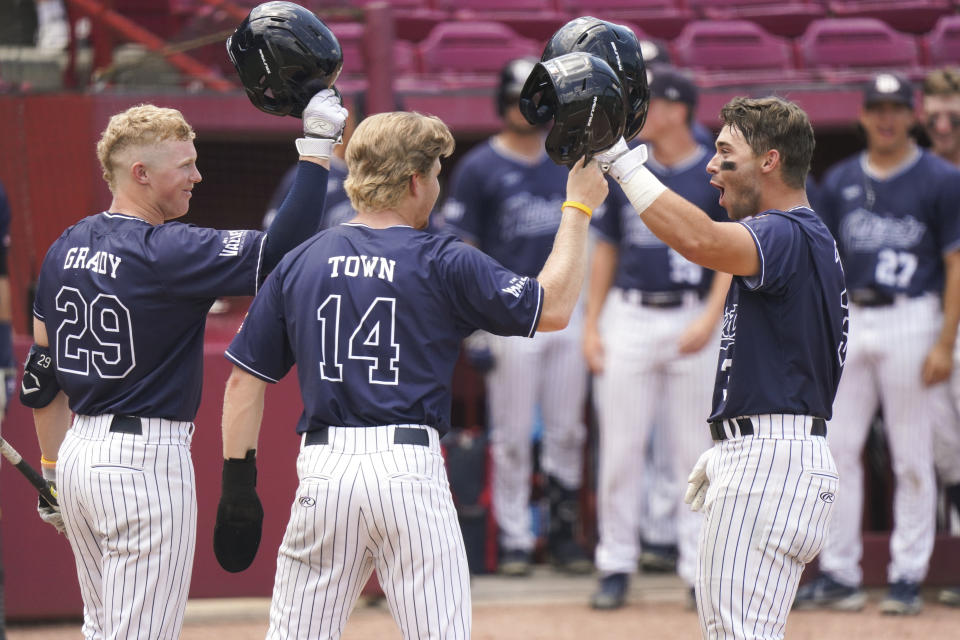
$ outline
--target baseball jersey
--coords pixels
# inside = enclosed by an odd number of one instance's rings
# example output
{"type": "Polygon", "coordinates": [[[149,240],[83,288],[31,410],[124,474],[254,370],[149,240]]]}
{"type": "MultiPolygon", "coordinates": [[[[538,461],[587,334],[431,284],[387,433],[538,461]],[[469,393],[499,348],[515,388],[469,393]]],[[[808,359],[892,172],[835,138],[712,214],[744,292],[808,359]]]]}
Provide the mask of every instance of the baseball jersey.
{"type": "Polygon", "coordinates": [[[39,275],[33,312],[46,326],[58,384],[69,398],[71,411],[82,415],[119,414],[193,421],[201,397],[203,340],[207,312],[217,296],[252,295],[257,291],[265,233],[257,231],[222,231],[175,222],[155,226],[134,216],[104,212],[84,219],[64,231],[48,250],[39,275]]]}
{"type": "MultiPolygon", "coordinates": [[[[714,272],[691,262],[657,238],[649,229],[619,188],[611,188],[606,209],[595,213],[591,221],[593,229],[606,241],[618,246],[618,264],[613,286],[623,289],[634,289],[651,292],[693,290],[708,291],[714,272]]],[[[650,158],[645,165],[665,185],[705,211],[713,219],[719,221],[727,220],[727,214],[719,204],[717,192],[706,179],[706,166],[714,153],[706,147],[698,146],[697,151],[687,160],[672,167],[667,167],[650,158]]]]}
{"type": "Polygon", "coordinates": [[[568,170],[552,162],[545,153],[532,163],[509,152],[493,138],[478,145],[461,160],[452,174],[449,196],[442,209],[446,229],[469,241],[509,269],[521,275],[535,276],[542,268],[552,248],[555,234],[560,224],[568,170]]]}
{"type": "Polygon", "coordinates": [[[538,282],[505,269],[490,257],[450,235],[438,235],[400,225],[378,230],[350,222],[321,232],[285,256],[254,301],[242,327],[224,355],[235,364],[267,382],[278,382],[295,363],[295,354],[309,354],[297,369],[305,409],[297,432],[311,431],[324,426],[369,426],[412,423],[434,426],[443,435],[450,428],[451,382],[461,340],[477,328],[497,334],[532,336],[538,325],[543,293],[538,282]]]}
{"type": "MultiPolygon", "coordinates": [[[[325,229],[339,224],[355,217],[356,213],[352,206],[344,188],[344,182],[347,176],[347,169],[343,160],[331,155],[327,187],[327,193],[324,210],[319,229],[325,229]]],[[[281,205],[291,188],[297,173],[297,165],[295,164],[288,169],[275,189],[268,204],[268,208],[262,223],[263,229],[268,229],[281,205]]]]}
{"type": "Polygon", "coordinates": [[[10,242],[10,235],[11,212],[7,195],[3,185],[0,182],[0,276],[8,275],[8,269],[7,254],[10,242]]]}
{"type": "Polygon", "coordinates": [[[734,276],[726,299],[721,334],[721,342],[711,420],[772,413],[807,415],[829,419],[845,357],[848,326],[846,289],[843,270],[834,240],[826,227],[813,211],[804,206],[785,211],[771,210],[739,222],[749,230],[755,241],[760,262],[760,273],[751,277],[734,276]]]}
{"type": "Polygon", "coordinates": [[[827,173],[822,186],[818,211],[836,238],[850,290],[873,289],[884,293],[917,296],[930,292],[941,293],[944,282],[942,254],[960,247],[960,170],[925,150],[918,150],[917,155],[888,177],[879,180],[867,167],[865,152],[842,161],[827,173]]]}

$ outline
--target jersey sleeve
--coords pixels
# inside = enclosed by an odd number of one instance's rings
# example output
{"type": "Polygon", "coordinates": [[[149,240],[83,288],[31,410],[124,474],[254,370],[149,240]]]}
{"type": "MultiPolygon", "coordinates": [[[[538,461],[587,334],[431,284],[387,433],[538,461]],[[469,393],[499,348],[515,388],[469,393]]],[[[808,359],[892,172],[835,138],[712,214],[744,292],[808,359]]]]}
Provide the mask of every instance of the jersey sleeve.
{"type": "Polygon", "coordinates": [[[937,236],[941,253],[945,254],[954,251],[960,250],[960,171],[951,168],[942,181],[935,208],[937,216],[937,236]]]}
{"type": "Polygon", "coordinates": [[[520,276],[507,269],[478,249],[457,241],[452,241],[446,248],[442,261],[442,281],[460,324],[468,330],[479,329],[499,335],[532,337],[536,331],[542,307],[543,293],[540,284],[533,278],[520,276]]]}
{"type": "Polygon", "coordinates": [[[798,258],[797,238],[798,230],[795,223],[783,216],[772,214],[762,214],[739,223],[746,227],[753,237],[760,263],[760,271],[754,276],[740,277],[741,281],[747,289],[777,294],[783,291],[795,269],[798,258]]]}
{"type": "Polygon", "coordinates": [[[152,254],[148,258],[156,265],[157,276],[166,288],[168,294],[175,292],[178,297],[212,297],[242,295],[252,295],[256,293],[261,271],[265,234],[259,231],[247,230],[219,230],[178,223],[167,223],[156,228],[150,233],[146,242],[146,250],[152,254]]]}
{"type": "Polygon", "coordinates": [[[289,343],[285,319],[282,295],[283,273],[282,264],[267,279],[263,287],[254,300],[238,332],[225,353],[225,357],[252,375],[271,383],[275,383],[285,376],[296,360],[289,343]]]}
{"type": "Polygon", "coordinates": [[[477,246],[480,244],[483,221],[482,217],[485,206],[482,196],[481,175],[474,171],[469,156],[457,166],[451,178],[449,195],[442,208],[442,214],[445,226],[449,231],[477,246]]]}

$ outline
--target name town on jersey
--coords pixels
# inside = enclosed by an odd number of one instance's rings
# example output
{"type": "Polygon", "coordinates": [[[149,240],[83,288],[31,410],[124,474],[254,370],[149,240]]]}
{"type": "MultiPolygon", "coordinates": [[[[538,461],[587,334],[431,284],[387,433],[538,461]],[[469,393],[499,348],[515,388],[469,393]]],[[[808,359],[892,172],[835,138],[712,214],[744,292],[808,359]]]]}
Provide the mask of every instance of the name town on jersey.
{"type": "Polygon", "coordinates": [[[343,275],[350,277],[374,277],[393,282],[396,260],[376,256],[359,255],[361,256],[333,256],[327,259],[332,266],[330,277],[339,277],[342,269],[343,275]]]}
{"type": "Polygon", "coordinates": [[[72,247],[67,252],[63,269],[86,269],[101,274],[108,275],[112,278],[116,278],[117,270],[122,258],[106,251],[97,251],[90,256],[90,247],[72,247]]]}

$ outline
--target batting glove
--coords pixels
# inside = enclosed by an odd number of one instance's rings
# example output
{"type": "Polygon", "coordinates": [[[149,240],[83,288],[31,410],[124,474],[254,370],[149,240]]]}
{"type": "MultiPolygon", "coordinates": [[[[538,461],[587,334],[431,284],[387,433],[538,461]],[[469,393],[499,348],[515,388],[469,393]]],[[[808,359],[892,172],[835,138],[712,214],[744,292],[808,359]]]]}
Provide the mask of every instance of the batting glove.
{"type": "Polygon", "coordinates": [[[230,572],[239,572],[248,568],[255,558],[261,538],[262,524],[264,514],[262,506],[255,489],[257,472],[255,464],[255,450],[250,449],[244,459],[229,458],[224,461],[222,476],[222,491],[218,508],[213,540],[215,555],[221,567],[230,572]]]}
{"type": "Polygon", "coordinates": [[[326,159],[330,157],[333,146],[340,143],[348,112],[343,106],[339,94],[332,89],[325,89],[315,94],[303,111],[303,128],[305,137],[297,139],[296,145],[300,155],[326,159]]]}
{"type": "Polygon", "coordinates": [[[667,189],[644,165],[648,158],[648,152],[646,146],[641,144],[631,150],[622,137],[615,145],[606,151],[595,156],[602,170],[615,179],[621,186],[625,194],[637,212],[641,214],[667,189]]]}
{"type": "Polygon", "coordinates": [[[698,511],[703,507],[710,482],[707,473],[707,467],[714,453],[714,448],[712,447],[700,456],[688,478],[688,486],[684,498],[684,502],[689,505],[692,511],[698,511]]]}
{"type": "MultiPolygon", "coordinates": [[[[38,501],[38,512],[41,519],[45,522],[55,527],[59,533],[64,534],[65,528],[59,506],[57,505],[51,505],[41,496],[38,501]]],[[[43,478],[48,482],[48,484],[51,493],[56,499],[58,496],[56,485],[56,464],[42,461],[41,465],[43,478]]]]}

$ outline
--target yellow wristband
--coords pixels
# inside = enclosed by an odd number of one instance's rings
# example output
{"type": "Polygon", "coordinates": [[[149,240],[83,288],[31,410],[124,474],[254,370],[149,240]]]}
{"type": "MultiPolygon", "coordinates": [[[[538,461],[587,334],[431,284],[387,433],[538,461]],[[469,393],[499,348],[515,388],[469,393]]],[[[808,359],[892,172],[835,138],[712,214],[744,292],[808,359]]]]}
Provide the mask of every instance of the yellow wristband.
{"type": "Polygon", "coordinates": [[[563,201],[562,208],[571,207],[575,208],[581,211],[586,214],[588,218],[592,217],[593,210],[589,207],[579,202],[575,201],[568,201],[563,201]]]}
{"type": "Polygon", "coordinates": [[[52,461],[47,459],[41,455],[41,465],[56,465],[56,461],[52,461]]]}

